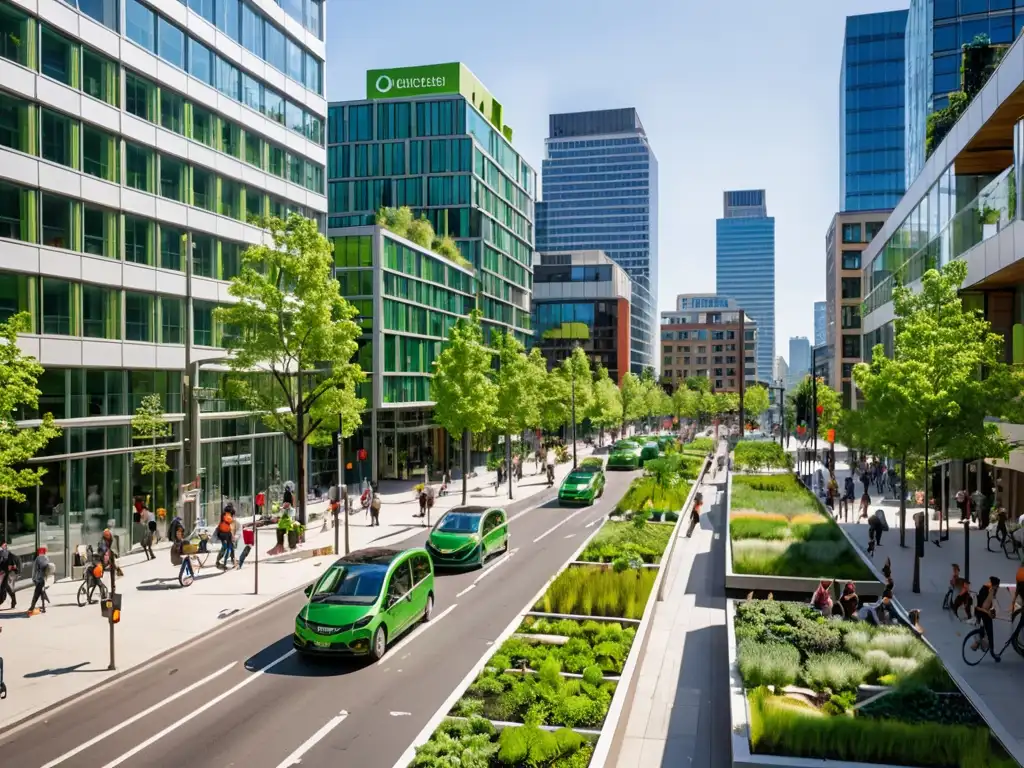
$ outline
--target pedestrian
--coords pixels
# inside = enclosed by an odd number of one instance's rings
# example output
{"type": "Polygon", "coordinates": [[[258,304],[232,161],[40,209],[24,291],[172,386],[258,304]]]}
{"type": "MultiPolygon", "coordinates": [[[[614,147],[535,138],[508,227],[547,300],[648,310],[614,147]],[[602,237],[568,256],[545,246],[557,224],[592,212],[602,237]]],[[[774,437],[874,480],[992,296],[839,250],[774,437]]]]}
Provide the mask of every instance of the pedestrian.
{"type": "Polygon", "coordinates": [[[870,477],[868,473],[868,469],[866,464],[860,477],[864,490],[863,492],[865,496],[868,494],[870,487],[870,477]]]}
{"type": "MultiPolygon", "coordinates": [[[[990,653],[996,662],[1001,662],[1001,656],[995,650],[993,620],[996,616],[997,602],[996,598],[1000,582],[999,577],[991,576],[979,591],[975,611],[975,615],[984,628],[984,636],[981,641],[982,649],[990,653]]],[[[971,650],[977,650],[980,642],[976,641],[971,646],[971,650]]]]}
{"type": "Polygon", "coordinates": [[[221,549],[217,557],[216,566],[223,569],[228,568],[228,560],[230,556],[233,565],[235,560],[233,544],[233,516],[234,510],[233,505],[229,502],[223,508],[217,528],[217,537],[221,544],[221,549]]]}
{"type": "Polygon", "coordinates": [[[180,518],[176,517],[172,522],[168,532],[168,537],[171,541],[170,554],[172,565],[180,565],[178,579],[182,583],[186,574],[191,578],[195,577],[191,565],[190,557],[184,550],[186,542],[184,528],[181,523],[180,518]]]}
{"type": "Polygon", "coordinates": [[[818,611],[827,618],[831,616],[833,603],[830,591],[832,580],[822,579],[812,596],[811,603],[811,607],[818,611]]]}
{"type": "Polygon", "coordinates": [[[881,535],[887,526],[884,520],[884,511],[879,509],[868,519],[869,530],[873,535],[876,545],[881,546],[881,535]]]}
{"type": "Polygon", "coordinates": [[[855,482],[853,476],[849,475],[845,478],[844,485],[844,492],[840,506],[844,522],[847,521],[851,510],[850,508],[855,499],[855,482]]]}
{"type": "Polygon", "coordinates": [[[908,617],[911,628],[915,630],[919,636],[923,635],[925,630],[924,629],[920,622],[920,609],[913,609],[908,612],[908,617]]]}
{"type": "Polygon", "coordinates": [[[370,506],[371,522],[371,526],[379,526],[379,515],[381,507],[381,502],[380,497],[374,490],[370,506]]]}
{"type": "Polygon", "coordinates": [[[702,503],[702,499],[699,500],[695,498],[691,511],[689,525],[686,536],[688,538],[692,537],[692,533],[699,523],[700,521],[700,514],[702,503]]]}
{"type": "MultiPolygon", "coordinates": [[[[241,524],[237,515],[233,515],[232,518],[231,532],[232,542],[232,550],[231,554],[232,560],[232,564],[234,565],[235,558],[238,551],[238,547],[241,536],[241,524]]],[[[241,559],[239,559],[237,565],[239,569],[241,566],[241,559]]]]}
{"type": "Polygon", "coordinates": [[[153,538],[156,527],[155,521],[152,512],[144,506],[139,514],[142,530],[141,547],[148,561],[156,558],[152,551],[153,538]]]}
{"type": "MultiPolygon", "coordinates": [[[[418,495],[419,509],[419,513],[414,515],[414,517],[424,518],[426,514],[427,504],[427,499],[426,484],[423,485],[418,495]]],[[[500,482],[500,472],[499,474],[499,484],[500,482]]]]}
{"type": "Polygon", "coordinates": [[[425,487],[426,495],[426,507],[429,523],[429,516],[435,501],[435,491],[432,485],[431,486],[428,482],[425,487]]]}
{"type": "Polygon", "coordinates": [[[859,607],[859,599],[854,582],[848,581],[844,587],[843,593],[840,598],[840,604],[842,608],[844,618],[850,620],[856,619],[857,611],[859,607]]]}
{"type": "Polygon", "coordinates": [[[861,497],[859,510],[861,511],[857,520],[868,518],[868,509],[871,503],[871,499],[866,488],[861,497]]]}
{"type": "Polygon", "coordinates": [[[19,558],[16,554],[10,551],[6,541],[0,541],[0,607],[9,594],[11,601],[11,609],[15,611],[17,602],[14,588],[20,568],[19,558]]]}
{"type": "Polygon", "coordinates": [[[52,566],[51,562],[47,556],[47,549],[44,545],[37,550],[37,556],[33,562],[32,573],[32,582],[34,586],[33,596],[29,607],[28,616],[33,616],[46,612],[46,604],[49,600],[46,590],[46,580],[52,566]],[[41,603],[40,609],[36,608],[37,603],[41,603]]]}

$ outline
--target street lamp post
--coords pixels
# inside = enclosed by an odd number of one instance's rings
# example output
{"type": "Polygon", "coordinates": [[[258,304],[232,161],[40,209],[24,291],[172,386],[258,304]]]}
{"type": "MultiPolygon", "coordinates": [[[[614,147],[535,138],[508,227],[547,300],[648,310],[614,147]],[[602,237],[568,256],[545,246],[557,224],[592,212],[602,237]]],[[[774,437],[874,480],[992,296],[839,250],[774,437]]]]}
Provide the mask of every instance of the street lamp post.
{"type": "Polygon", "coordinates": [[[812,348],[812,367],[811,371],[812,383],[812,427],[813,447],[815,458],[817,458],[818,442],[817,393],[816,356],[817,348],[812,348]]]}

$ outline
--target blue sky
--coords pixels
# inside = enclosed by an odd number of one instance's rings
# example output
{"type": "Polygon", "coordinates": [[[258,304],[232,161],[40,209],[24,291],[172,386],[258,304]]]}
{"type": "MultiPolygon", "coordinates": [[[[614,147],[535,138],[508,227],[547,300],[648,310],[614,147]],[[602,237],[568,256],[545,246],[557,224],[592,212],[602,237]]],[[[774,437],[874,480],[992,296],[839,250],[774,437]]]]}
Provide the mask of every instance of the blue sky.
{"type": "Polygon", "coordinates": [[[670,309],[676,294],[715,290],[715,219],[720,216],[723,189],[766,188],[769,213],[776,218],[776,354],[788,355],[789,336],[813,336],[813,302],[824,298],[824,236],[838,203],[838,86],[845,15],[908,7],[899,0],[693,0],[419,0],[328,0],[328,99],[364,98],[366,69],[456,61],[465,62],[503,105],[518,149],[539,172],[549,113],[627,106],[637,107],[660,164],[660,262],[659,309],[670,309]]]}

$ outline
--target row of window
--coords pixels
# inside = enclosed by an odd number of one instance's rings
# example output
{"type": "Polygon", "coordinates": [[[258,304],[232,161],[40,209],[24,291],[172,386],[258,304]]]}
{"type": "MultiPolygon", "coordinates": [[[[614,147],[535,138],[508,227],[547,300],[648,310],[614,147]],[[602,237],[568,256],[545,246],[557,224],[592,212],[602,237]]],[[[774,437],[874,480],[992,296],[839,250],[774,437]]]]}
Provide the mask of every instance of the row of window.
{"type": "MultiPolygon", "coordinates": [[[[19,312],[27,312],[32,316],[34,332],[41,334],[168,344],[184,344],[186,299],[68,281],[56,278],[0,273],[0,322],[19,312]]],[[[214,317],[216,305],[209,302],[193,301],[193,343],[204,346],[223,346],[226,330],[214,317]]]]}
{"type": "Polygon", "coordinates": [[[1019,30],[1024,22],[1024,12],[1015,14],[1005,14],[983,18],[966,19],[948,24],[935,24],[933,32],[933,49],[935,53],[959,49],[963,45],[969,44],[979,35],[987,35],[993,44],[1006,44],[1014,42],[1015,30],[1019,30]]]}
{"type": "Polygon", "coordinates": [[[471,172],[472,142],[468,139],[437,139],[428,141],[409,141],[408,164],[406,160],[406,141],[385,143],[332,145],[328,147],[328,177],[333,179],[366,178],[384,176],[420,175],[426,173],[471,172]]]}
{"type": "Polygon", "coordinates": [[[862,227],[861,223],[846,223],[842,225],[842,243],[869,243],[881,229],[885,222],[881,221],[866,222],[862,227]]]}
{"type": "Polygon", "coordinates": [[[385,238],[384,261],[383,266],[387,269],[411,277],[448,287],[459,292],[472,295],[475,291],[473,276],[449,264],[441,257],[432,257],[401,244],[389,238],[385,238]]]}
{"type": "MultiPolygon", "coordinates": [[[[446,339],[459,318],[443,312],[434,311],[391,300],[383,300],[383,327],[387,330],[430,336],[440,339],[446,339]]],[[[485,311],[485,315],[494,319],[496,318],[485,311]]]]}
{"type": "MultiPolygon", "coordinates": [[[[217,0],[215,10],[212,3],[200,1],[198,5],[215,13],[215,25],[256,55],[296,82],[319,95],[323,95],[322,62],[304,49],[274,25],[268,22],[250,4],[236,0],[217,0]]],[[[126,0],[126,24],[125,35],[132,41],[171,64],[198,77],[196,72],[207,73],[212,65],[217,71],[230,63],[213,53],[212,59],[210,49],[138,0],[126,0]]]]}
{"type": "MultiPolygon", "coordinates": [[[[462,316],[469,314],[475,308],[475,298],[454,292],[437,286],[386,271],[383,281],[383,296],[417,303],[428,307],[462,316]]],[[[372,276],[371,272],[363,270],[360,275],[372,276]]]]}

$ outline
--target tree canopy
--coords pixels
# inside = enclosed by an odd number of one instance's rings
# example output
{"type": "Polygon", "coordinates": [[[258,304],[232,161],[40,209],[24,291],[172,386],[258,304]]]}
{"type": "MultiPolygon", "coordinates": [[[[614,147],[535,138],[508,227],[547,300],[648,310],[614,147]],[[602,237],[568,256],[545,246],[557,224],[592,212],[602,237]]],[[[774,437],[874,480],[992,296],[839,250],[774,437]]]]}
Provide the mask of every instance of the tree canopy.
{"type": "Polygon", "coordinates": [[[172,434],[172,425],[165,420],[160,394],[150,394],[145,396],[132,418],[131,424],[134,440],[143,441],[143,446],[135,448],[132,459],[139,467],[140,473],[147,475],[159,474],[169,471],[170,467],[167,463],[167,450],[158,446],[157,441],[172,434]]]}
{"type": "Polygon", "coordinates": [[[746,418],[749,420],[759,420],[761,415],[769,409],[770,405],[770,400],[768,392],[765,387],[758,385],[753,385],[745,389],[743,404],[746,418]]]}

